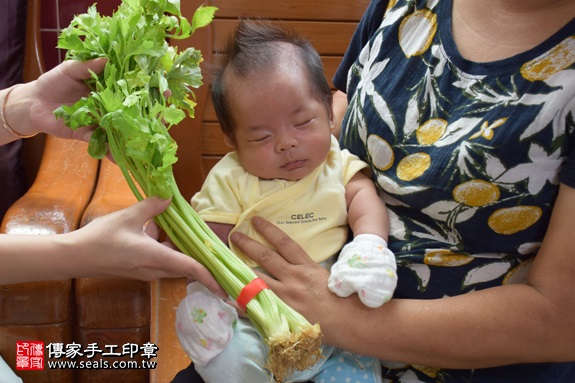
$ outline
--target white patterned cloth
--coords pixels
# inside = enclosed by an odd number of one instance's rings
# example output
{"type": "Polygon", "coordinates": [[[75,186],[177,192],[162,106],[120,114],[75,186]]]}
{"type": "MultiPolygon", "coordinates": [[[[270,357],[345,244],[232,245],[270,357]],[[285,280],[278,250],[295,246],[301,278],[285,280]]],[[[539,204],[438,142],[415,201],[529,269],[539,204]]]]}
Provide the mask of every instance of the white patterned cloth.
{"type": "Polygon", "coordinates": [[[328,287],[332,292],[341,297],[346,297],[356,292],[360,299],[366,306],[374,308],[381,306],[391,298],[397,284],[396,263],[394,254],[388,248],[385,240],[375,235],[369,234],[360,234],[343,248],[336,263],[331,268],[331,274],[328,281],[328,287]]]}
{"type": "Polygon", "coordinates": [[[192,282],[187,287],[187,295],[179,304],[176,314],[176,332],[183,349],[196,365],[204,366],[224,349],[233,336],[238,317],[236,310],[198,282],[192,282]]]}

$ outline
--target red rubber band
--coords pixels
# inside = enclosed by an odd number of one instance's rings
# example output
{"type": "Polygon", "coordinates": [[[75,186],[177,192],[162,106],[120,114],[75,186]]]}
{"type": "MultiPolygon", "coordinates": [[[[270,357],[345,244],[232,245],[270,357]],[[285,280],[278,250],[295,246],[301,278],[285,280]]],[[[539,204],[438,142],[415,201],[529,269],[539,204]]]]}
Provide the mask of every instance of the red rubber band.
{"type": "Polygon", "coordinates": [[[236,301],[242,310],[246,312],[246,307],[248,303],[260,293],[264,289],[268,288],[267,284],[260,278],[256,278],[244,286],[237,298],[236,301]]]}

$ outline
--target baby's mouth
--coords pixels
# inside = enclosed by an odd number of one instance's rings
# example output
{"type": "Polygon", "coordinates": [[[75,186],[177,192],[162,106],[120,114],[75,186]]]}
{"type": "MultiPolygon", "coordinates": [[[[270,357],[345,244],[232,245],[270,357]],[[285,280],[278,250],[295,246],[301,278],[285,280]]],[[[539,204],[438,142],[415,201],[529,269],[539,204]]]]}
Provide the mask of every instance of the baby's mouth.
{"type": "Polygon", "coordinates": [[[290,171],[290,170],[294,170],[300,168],[304,166],[306,162],[305,160],[298,160],[287,163],[281,167],[284,169],[290,171]]]}

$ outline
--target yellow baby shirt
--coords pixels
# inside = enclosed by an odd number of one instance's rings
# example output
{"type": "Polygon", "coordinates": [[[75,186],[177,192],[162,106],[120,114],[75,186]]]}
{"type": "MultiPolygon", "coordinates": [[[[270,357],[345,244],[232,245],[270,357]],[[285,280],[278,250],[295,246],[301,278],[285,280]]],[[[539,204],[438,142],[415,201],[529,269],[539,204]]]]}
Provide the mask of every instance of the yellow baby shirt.
{"type": "MultiPolygon", "coordinates": [[[[228,153],[209,173],[201,190],[192,199],[192,206],[204,221],[234,225],[232,232],[239,231],[273,248],[270,244],[255,231],[251,224],[251,218],[257,215],[275,224],[301,245],[316,262],[323,262],[338,252],[346,242],[348,233],[345,193],[345,186],[356,173],[368,165],[346,150],[340,150],[336,139],[332,137],[332,143],[327,159],[309,175],[297,181],[290,181],[277,179],[269,180],[257,177],[247,172],[241,165],[235,152],[228,153]]],[[[258,266],[230,242],[231,250],[252,267],[258,266]]]]}

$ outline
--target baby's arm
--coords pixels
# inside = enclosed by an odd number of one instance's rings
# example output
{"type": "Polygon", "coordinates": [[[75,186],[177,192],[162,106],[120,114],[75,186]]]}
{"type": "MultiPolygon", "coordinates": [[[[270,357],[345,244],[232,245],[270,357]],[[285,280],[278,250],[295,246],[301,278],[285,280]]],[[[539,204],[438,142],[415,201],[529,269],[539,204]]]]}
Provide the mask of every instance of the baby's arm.
{"type": "Polygon", "coordinates": [[[228,240],[229,235],[234,226],[230,224],[225,224],[214,222],[205,222],[225,245],[229,247],[228,240]]]}
{"type": "Polygon", "coordinates": [[[385,206],[379,197],[372,181],[362,173],[356,173],[346,186],[346,198],[348,210],[348,221],[354,235],[354,240],[343,248],[336,263],[332,266],[328,286],[332,292],[339,296],[344,297],[357,293],[361,301],[368,307],[379,307],[391,298],[397,284],[396,265],[394,254],[387,247],[387,243],[389,228],[389,220],[385,206]]]}
{"type": "Polygon", "coordinates": [[[389,220],[386,208],[378,195],[373,181],[364,174],[358,171],[346,185],[346,198],[348,214],[348,221],[355,238],[361,234],[372,234],[380,237],[387,241],[389,230],[389,220]]]}

